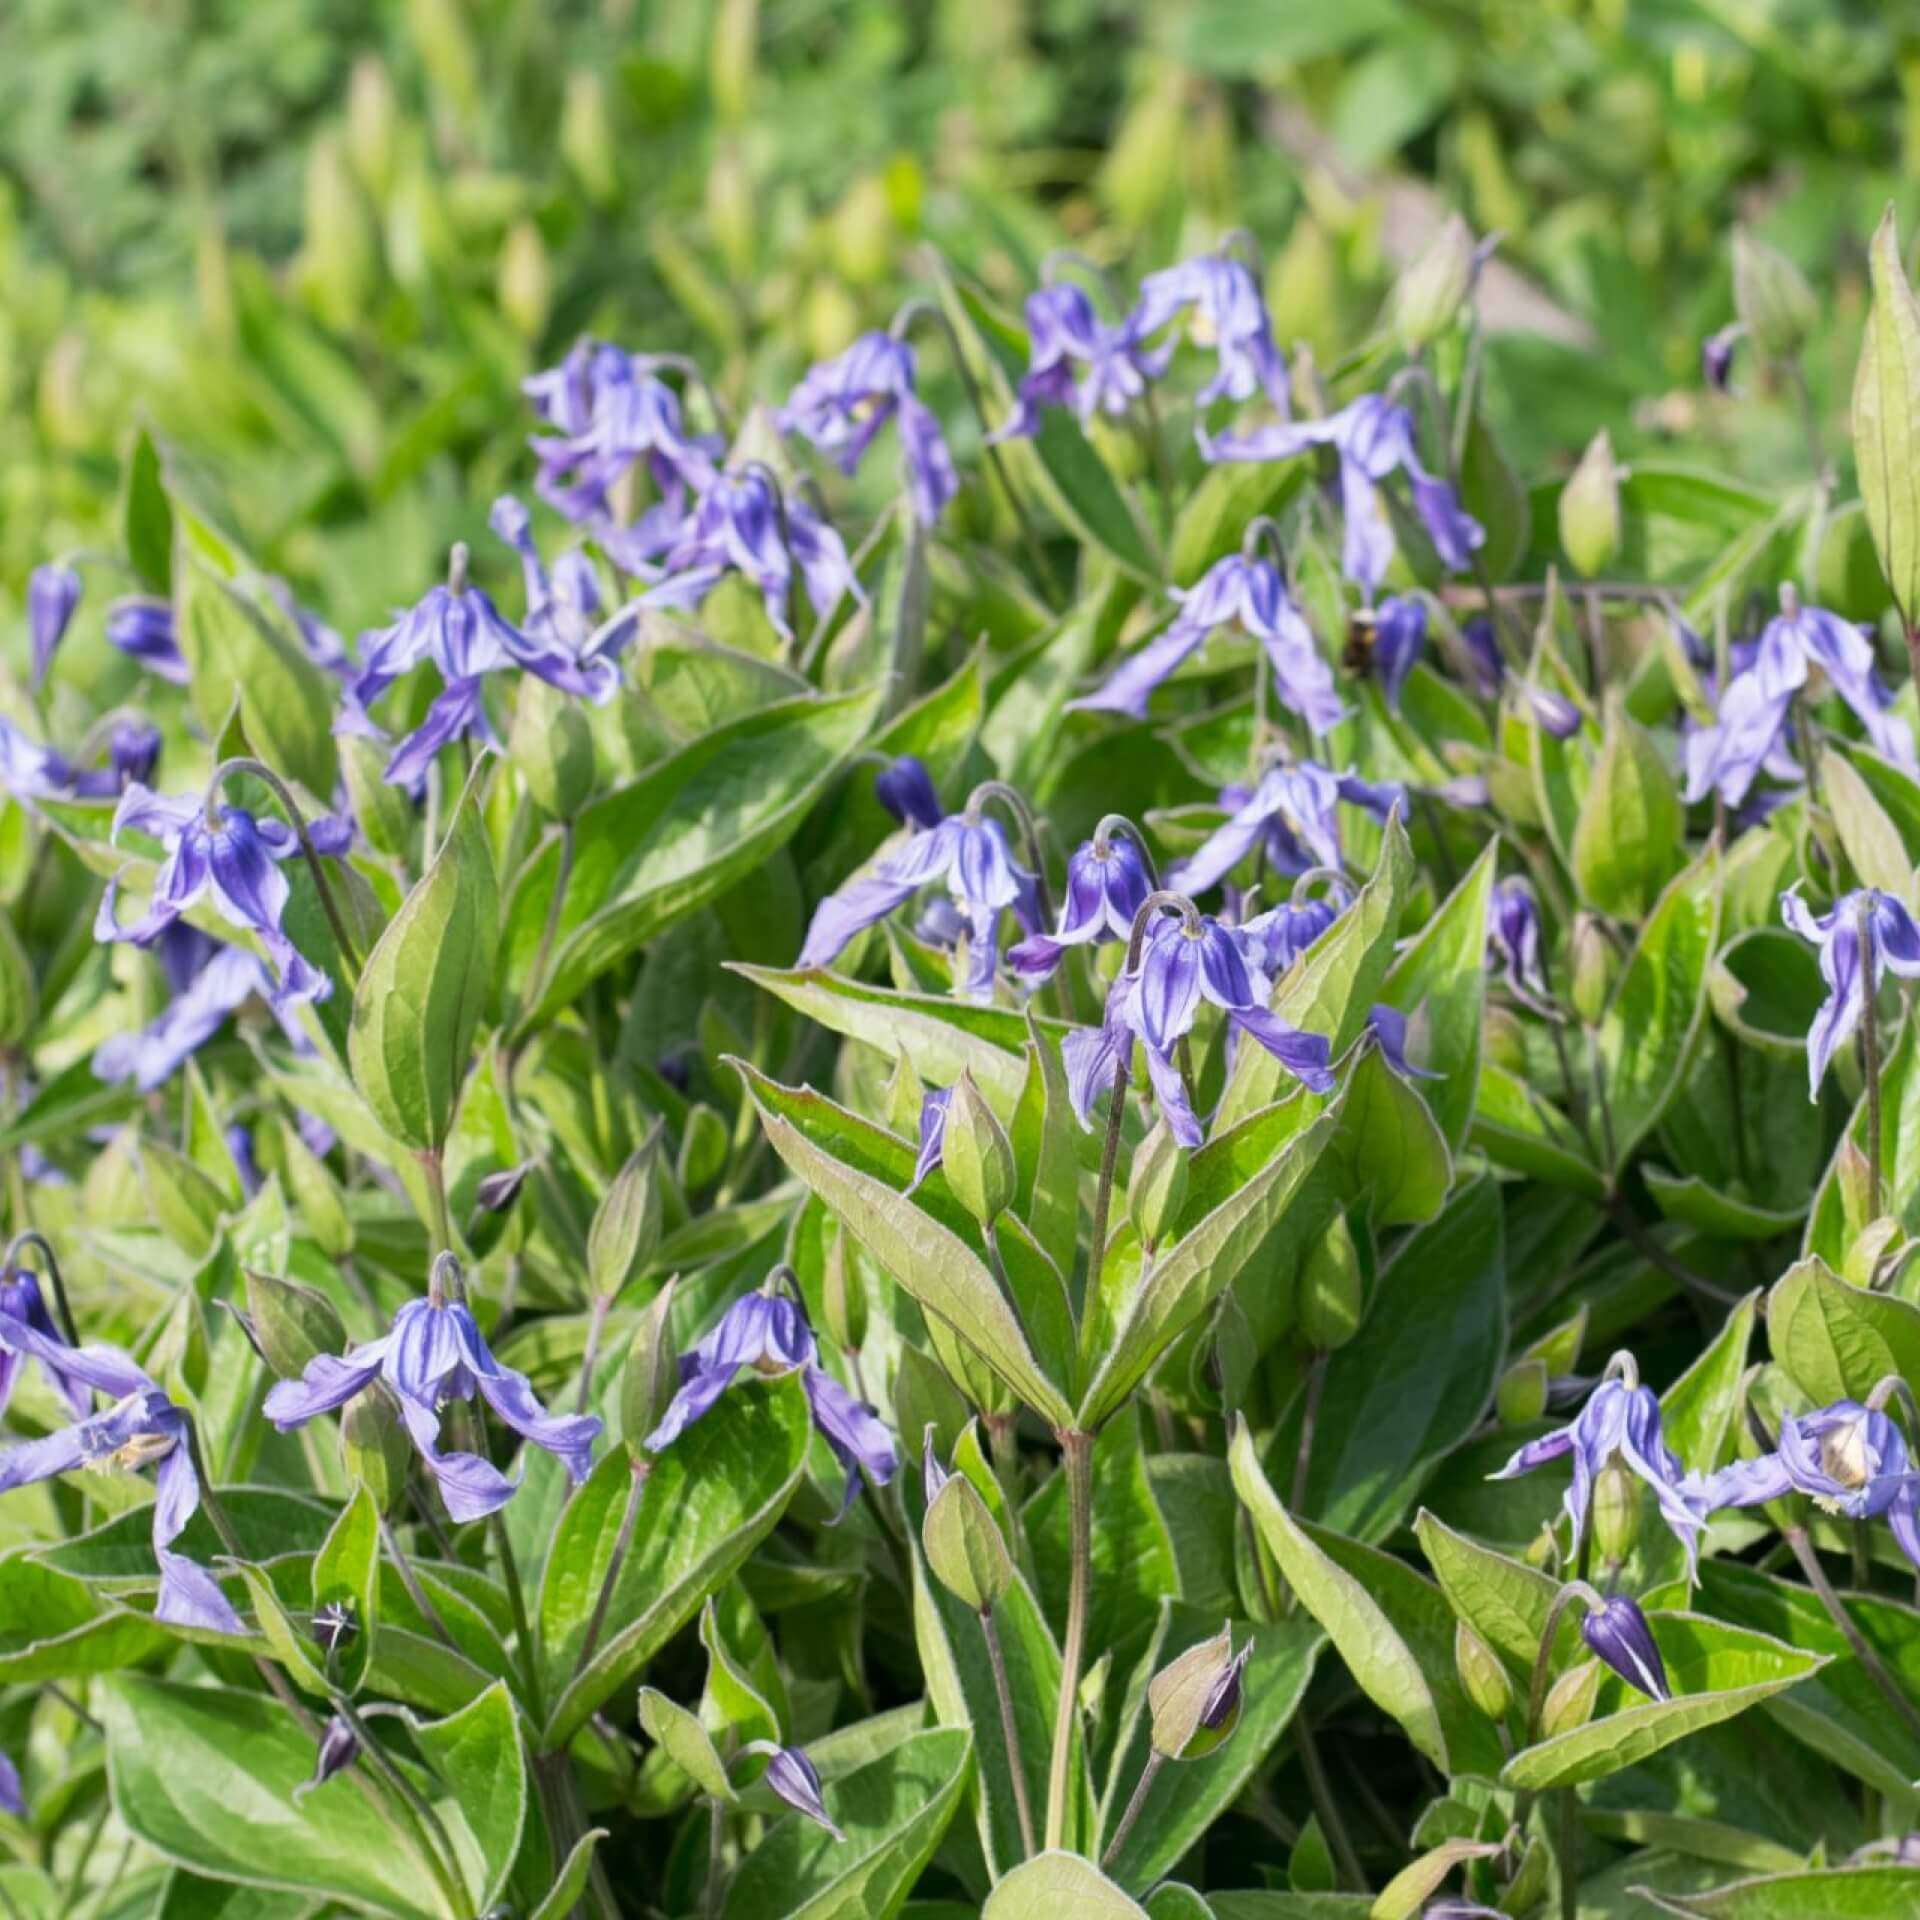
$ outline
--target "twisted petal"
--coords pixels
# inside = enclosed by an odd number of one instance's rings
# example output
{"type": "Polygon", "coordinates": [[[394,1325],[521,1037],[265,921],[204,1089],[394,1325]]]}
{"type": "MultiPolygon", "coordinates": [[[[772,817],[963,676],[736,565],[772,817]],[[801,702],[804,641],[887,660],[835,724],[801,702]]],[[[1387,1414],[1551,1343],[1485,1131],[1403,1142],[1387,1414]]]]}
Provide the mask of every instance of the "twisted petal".
{"type": "Polygon", "coordinates": [[[456,1304],[447,1309],[461,1346],[464,1362],[479,1392],[503,1423],[523,1438],[560,1459],[576,1485],[585,1478],[591,1467],[593,1446],[604,1424],[596,1414],[550,1415],[539,1402],[524,1374],[501,1364],[493,1355],[469,1308],[456,1304]]]}
{"type": "Polygon", "coordinates": [[[281,1379],[270,1388],[264,1402],[264,1413],[280,1432],[290,1431],[356,1397],[380,1376],[393,1338],[391,1334],[352,1349],[345,1357],[319,1354],[309,1361],[298,1379],[281,1379]]]}
{"type": "Polygon", "coordinates": [[[1205,640],[1207,629],[1194,624],[1184,615],[1161,634],[1126,659],[1097,691],[1066,703],[1070,710],[1120,712],[1140,720],[1145,717],[1150,696],[1205,640]]]}
{"type": "Polygon", "coordinates": [[[1228,1016],[1233,1025],[1251,1036],[1310,1090],[1322,1093],[1330,1091],[1335,1084],[1330,1069],[1330,1045],[1326,1037],[1299,1031],[1265,1008],[1234,1009],[1228,1016]]]}

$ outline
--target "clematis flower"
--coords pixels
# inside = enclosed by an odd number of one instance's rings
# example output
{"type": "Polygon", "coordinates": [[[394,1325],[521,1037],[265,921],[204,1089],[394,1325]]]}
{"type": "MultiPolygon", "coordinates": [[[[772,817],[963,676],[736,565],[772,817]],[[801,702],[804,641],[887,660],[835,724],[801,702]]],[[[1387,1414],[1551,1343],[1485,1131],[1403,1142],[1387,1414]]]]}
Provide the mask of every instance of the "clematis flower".
{"type": "Polygon", "coordinates": [[[1413,595],[1392,596],[1382,602],[1376,613],[1372,656],[1374,668],[1389,708],[1398,713],[1402,689],[1412,668],[1424,649],[1427,631],[1427,610],[1425,602],[1413,595]]]}
{"type": "Polygon", "coordinates": [[[1690,1575],[1697,1562],[1698,1535],[1704,1524],[1704,1509],[1698,1504],[1698,1479],[1689,1477],[1678,1458],[1664,1442],[1659,1401],[1650,1388],[1640,1385],[1632,1357],[1618,1354],[1573,1423],[1524,1445],[1492,1479],[1509,1479],[1570,1456],[1574,1478],[1563,1503],[1572,1524],[1576,1554],[1584,1535],[1594,1481],[1604,1468],[1617,1461],[1653,1491],[1663,1519],[1687,1552],[1690,1575]]]}
{"type": "Polygon", "coordinates": [[[987,445],[1036,434],[1044,408],[1071,405],[1084,427],[1098,415],[1120,417],[1146,392],[1147,383],[1163,371],[1172,349],[1142,350],[1131,322],[1115,326],[1100,322],[1085,291],[1065,283],[1044,286],[1028,297],[1024,306],[1029,338],[1029,365],[1018,386],[1015,412],[988,437],[987,445]]]}
{"type": "Polygon", "coordinates": [[[1391,525],[1381,512],[1377,488],[1397,472],[1406,478],[1414,508],[1443,564],[1456,572],[1470,566],[1472,553],[1484,542],[1484,530],[1461,506],[1450,482],[1428,473],[1419,460],[1411,414],[1382,396],[1369,394],[1324,420],[1266,425],[1239,436],[1201,437],[1202,450],[1209,460],[1262,462],[1290,458],[1314,446],[1331,446],[1337,454],[1345,525],[1342,571],[1370,597],[1378,589],[1397,548],[1391,525]]]}
{"type": "Polygon", "coordinates": [[[1703,1511],[1758,1505],[1796,1493],[1810,1496],[1823,1512],[1857,1520],[1886,1518],[1903,1552],[1920,1567],[1920,1471],[1915,1471],[1899,1427],[1888,1415],[1851,1400],[1842,1400],[1811,1413],[1782,1420],[1776,1451],[1730,1465],[1705,1478],[1697,1492],[1703,1511]]]}
{"type": "Polygon", "coordinates": [[[38,687],[44,680],[55,653],[68,628],[83,591],[82,579],[75,569],[62,563],[50,562],[35,568],[28,579],[27,604],[33,686],[38,687]]]}
{"type": "Polygon", "coordinates": [[[1405,1013],[1381,1002],[1370,1007],[1367,1019],[1368,1028],[1388,1066],[1403,1078],[1437,1079],[1443,1076],[1433,1071],[1413,1065],[1406,1055],[1408,1024],[1405,1013]]]}
{"type": "Polygon", "coordinates": [[[1025,930],[1037,933],[1039,922],[1034,876],[1015,863],[1002,828],[991,817],[939,816],[927,807],[932,785],[901,771],[898,761],[891,773],[902,804],[913,806],[916,829],[905,845],[886,855],[816,906],[797,965],[827,967],[858,933],[879,922],[921,889],[943,879],[968,922],[969,960],[965,991],[978,994],[990,993],[997,967],[1001,913],[1010,907],[1025,930]]]}
{"type": "Polygon", "coordinates": [[[713,1409],[743,1367],[766,1376],[799,1371],[815,1425],[847,1473],[843,1506],[850,1505],[864,1477],[877,1486],[891,1481],[899,1465],[893,1437],[870,1408],[858,1401],[819,1365],[817,1343],[799,1304],[784,1295],[755,1292],[735,1302],[701,1341],[680,1359],[680,1387],[660,1422],[642,1443],[648,1452],[657,1454],[713,1409]]]}
{"type": "Polygon", "coordinates": [[[1052,972],[1069,946],[1128,939],[1135,917],[1151,890],[1151,879],[1140,847],[1130,836],[1097,834],[1078,848],[1068,861],[1066,895],[1057,930],[1051,935],[1035,934],[1015,945],[1008,953],[1009,965],[1028,978],[1044,978],[1052,972]]]}
{"type": "Polygon", "coordinates": [[[1585,1613],[1579,1627],[1586,1646],[1608,1667],[1650,1699],[1664,1702],[1672,1697],[1664,1663],[1645,1614],[1636,1602],[1624,1595],[1614,1595],[1585,1613]]]}
{"type": "Polygon", "coordinates": [[[1810,1099],[1816,1099],[1833,1052],[1851,1035],[1860,1020],[1867,994],[1876,992],[1886,971],[1903,978],[1920,977],[1920,930],[1901,901],[1873,888],[1845,894],[1825,916],[1814,916],[1794,889],[1781,896],[1782,913],[1787,925],[1819,949],[1820,971],[1829,991],[1808,1033],[1810,1099]],[[1863,914],[1869,950],[1864,968],[1860,951],[1863,914]]]}
{"type": "Polygon", "coordinates": [[[471,1401],[477,1393],[511,1431],[559,1459],[576,1485],[586,1477],[602,1422],[595,1416],[547,1414],[523,1374],[501,1364],[493,1355],[468,1305],[440,1296],[437,1272],[428,1296],[402,1306],[387,1333],[340,1356],[321,1354],[309,1362],[298,1380],[280,1380],[270,1389],[264,1404],[267,1416],[283,1434],[340,1407],[379,1381],[393,1394],[417,1451],[438,1482],[449,1515],[462,1522],[494,1513],[512,1497],[518,1486],[488,1460],[469,1452],[442,1452],[439,1443],[441,1409],[454,1400],[471,1401]]]}
{"type": "Polygon", "coordinates": [[[625,607],[603,625],[600,583],[588,556],[577,551],[563,554],[549,571],[534,542],[529,513],[513,495],[502,495],[489,511],[489,528],[516,551],[521,561],[525,586],[527,635],[540,647],[575,661],[581,673],[598,681],[604,676],[601,664],[615,659],[639,629],[638,609],[625,607]]]}
{"type": "MultiPolygon", "coordinates": [[[[277,865],[300,850],[293,828],[276,819],[257,819],[244,809],[220,804],[217,821],[210,821],[204,801],[195,797],[165,798],[138,784],[128,788],[115,812],[112,834],[128,826],[156,838],[166,849],[166,858],[156,875],[147,912],[133,924],[121,927],[117,919],[118,875],[108,883],[96,915],[95,938],[108,942],[126,940],[147,948],[208,894],[224,920],[256,935],[278,976],[270,998],[275,1006],[325,999],[333,990],[330,979],[296,951],[282,925],[290,890],[277,865]]],[[[318,853],[345,854],[354,836],[351,822],[337,816],[321,816],[308,823],[308,833],[318,853]]]]}
{"type": "Polygon", "coordinates": [[[952,1088],[928,1089],[923,1095],[919,1126],[918,1149],[914,1177],[905,1191],[910,1193],[916,1190],[942,1162],[944,1136],[952,1088]]]}
{"type": "Polygon", "coordinates": [[[1518,680],[1515,684],[1520,697],[1524,700],[1535,722],[1555,739],[1564,740],[1579,732],[1584,720],[1579,706],[1570,698],[1527,680],[1518,680]]]}
{"type": "Polygon", "coordinates": [[[1166,630],[1126,659],[1099,690],[1067,703],[1071,709],[1120,712],[1143,719],[1151,694],[1220,628],[1237,623],[1266,653],[1279,699],[1317,734],[1330,730],[1347,712],[1338,698],[1331,669],[1318,651],[1311,628],[1291,600],[1278,567],[1269,560],[1238,554],[1216,561],[1193,587],[1172,592],[1181,610],[1166,630]]]}
{"type": "Polygon", "coordinates": [[[91,1390],[85,1380],[68,1370],[60,1356],[71,1351],[46,1306],[37,1275],[23,1268],[15,1268],[0,1277],[0,1414],[6,1410],[27,1358],[35,1359],[50,1386],[64,1399],[77,1418],[84,1419],[92,1408],[91,1390]],[[7,1342],[6,1326],[17,1321],[40,1335],[40,1344],[30,1352],[16,1348],[7,1342]]]}
{"type": "Polygon", "coordinates": [[[766,1754],[772,1756],[762,1781],[779,1798],[830,1833],[837,1842],[847,1838],[825,1810],[822,1782],[817,1770],[802,1749],[783,1747],[772,1741],[754,1741],[742,1748],[742,1754],[766,1754]]]}
{"type": "Polygon", "coordinates": [[[1891,711],[1891,698],[1878,676],[1873,646],[1865,630],[1826,610],[1801,604],[1790,586],[1781,588],[1780,613],[1762,630],[1752,669],[1760,681],[1760,691],[1769,701],[1791,695],[1806,684],[1811,667],[1822,668],[1837,693],[1861,721],[1875,750],[1909,773],[1920,773],[1911,730],[1905,721],[1891,711]]]}
{"type": "Polygon", "coordinates": [[[719,474],[701,497],[663,562],[665,576],[639,598],[639,607],[696,608],[729,572],[738,572],[761,591],[770,622],[784,639],[793,639],[788,604],[797,568],[816,615],[824,618],[846,594],[863,603],[865,598],[839,535],[798,494],[783,496],[765,469],[719,474]]]}
{"type": "Polygon", "coordinates": [[[1134,1040],[1142,1046],[1155,1099],[1177,1142],[1197,1147],[1204,1138],[1173,1050],[1191,1030],[1203,1000],[1221,1008],[1234,1029],[1254,1038],[1308,1088],[1323,1093],[1333,1086],[1327,1038],[1296,1030],[1267,1009],[1271,987],[1265,972],[1249,956],[1242,931],[1195,912],[1157,919],[1144,931],[1138,967],[1121,972],[1109,989],[1101,1028],[1071,1031],[1061,1043],[1070,1099],[1083,1127],[1090,1127],[1092,1109],[1122,1071],[1130,1073],[1134,1040]]]}
{"type": "Polygon", "coordinates": [[[151,773],[160,753],[161,737],[157,729],[143,723],[121,721],[110,734],[108,761],[104,768],[78,769],[63,754],[31,739],[0,716],[0,788],[31,810],[34,801],[47,798],[103,798],[116,796],[151,773]]]}
{"type": "Polygon", "coordinates": [[[1791,690],[1768,694],[1766,679],[1757,670],[1733,675],[1720,701],[1714,722],[1689,728],[1684,743],[1686,782],[1683,797],[1689,805],[1717,791],[1730,807],[1741,805],[1758,773],[1765,771],[1779,779],[1797,781],[1802,775],[1786,746],[1792,697],[1791,690]]]}
{"type": "Polygon", "coordinates": [[[208,1570],[172,1548],[200,1503],[200,1490],[187,1437],[187,1416],[129,1357],[105,1345],[68,1346],[20,1318],[0,1310],[0,1345],[68,1383],[67,1392],[92,1388],[114,1397],[114,1405],[98,1415],[87,1415],[45,1437],[0,1450],[0,1493],[85,1466],[96,1471],[137,1470],[151,1463],[157,1467],[152,1536],[160,1577],[156,1617],[162,1621],[231,1633],[243,1632],[242,1624],[208,1570]]]}
{"type": "Polygon", "coordinates": [[[1189,337],[1194,344],[1214,349],[1218,371],[1196,397],[1201,408],[1224,396],[1241,402],[1260,390],[1284,420],[1290,408],[1284,360],[1274,343],[1265,302],[1251,271],[1244,263],[1223,253],[1200,256],[1146,277],[1127,325],[1135,339],[1148,340],[1184,310],[1192,309],[1189,337]]]}
{"type": "Polygon", "coordinates": [[[1343,883],[1331,888],[1328,895],[1283,903],[1246,921],[1240,929],[1242,944],[1256,965],[1276,980],[1332,926],[1351,901],[1351,892],[1343,883]]]}
{"type": "Polygon", "coordinates": [[[914,512],[924,526],[932,526],[958,490],[957,474],[938,421],[916,394],[916,356],[910,344],[884,332],[865,332],[840,354],[811,368],[775,418],[782,431],[798,433],[820,451],[836,456],[843,472],[852,475],[880,430],[891,420],[898,420],[903,463],[914,512]]]}
{"type": "Polygon", "coordinates": [[[916,756],[908,754],[896,757],[874,779],[874,796],[898,822],[924,829],[938,828],[945,815],[926,765],[916,756]]]}
{"type": "Polygon", "coordinates": [[[183,686],[191,680],[188,666],[177,642],[171,602],[154,596],[128,596],[114,602],[107,612],[105,627],[108,641],[158,677],[183,686]]]}
{"type": "Polygon", "coordinates": [[[1285,762],[1268,769],[1251,791],[1230,788],[1221,793],[1222,804],[1236,804],[1230,819],[1166,876],[1169,888],[1195,895],[1217,884],[1264,840],[1269,863],[1281,874],[1298,875],[1317,865],[1338,873],[1343,861],[1336,804],[1342,801],[1360,807],[1384,821],[1403,797],[1398,786],[1370,784],[1350,772],[1337,774],[1313,762],[1285,762]]]}
{"type": "Polygon", "coordinates": [[[1487,962],[1504,970],[1507,987],[1515,999],[1532,1010],[1552,1018],[1556,1012],[1542,964],[1542,932],[1537,903],[1528,881],[1516,875],[1495,883],[1488,926],[1487,962]]]}

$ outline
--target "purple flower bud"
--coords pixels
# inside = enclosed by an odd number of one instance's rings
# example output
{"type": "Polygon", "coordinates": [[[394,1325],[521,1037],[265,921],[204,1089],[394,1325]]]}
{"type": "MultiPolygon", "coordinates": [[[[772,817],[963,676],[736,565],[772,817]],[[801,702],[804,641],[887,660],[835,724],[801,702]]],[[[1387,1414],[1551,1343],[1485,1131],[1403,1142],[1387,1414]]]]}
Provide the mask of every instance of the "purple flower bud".
{"type": "Polygon", "coordinates": [[[1718,393],[1725,394],[1731,392],[1731,375],[1736,346],[1748,329],[1737,322],[1714,333],[1703,340],[1701,352],[1702,375],[1706,384],[1718,393]]]}
{"type": "Polygon", "coordinates": [[[1476,615],[1466,621],[1461,629],[1461,635],[1478,691],[1486,698],[1497,697],[1505,677],[1506,668],[1492,620],[1484,615],[1476,615]]]}
{"type": "Polygon", "coordinates": [[[1368,1025],[1382,1056],[1392,1070],[1405,1078],[1437,1079],[1443,1076],[1432,1071],[1412,1065],[1405,1054],[1408,1025],[1405,1013],[1388,1005],[1376,1003],[1369,1010],[1368,1025]]]}
{"type": "Polygon", "coordinates": [[[311,1778],[293,1791],[296,1802],[338,1774],[354,1762],[359,1752],[358,1738],[344,1716],[335,1715],[326,1727],[317,1746],[315,1770],[311,1778]]]}
{"type": "Polygon", "coordinates": [[[847,1837],[830,1817],[824,1805],[822,1782],[816,1768],[802,1749],[777,1746],[770,1742],[752,1742],[743,1751],[748,1753],[765,1752],[772,1755],[764,1779],[769,1789],[790,1806],[826,1830],[839,1842],[847,1837]]]}
{"type": "Polygon", "coordinates": [[[474,1202],[482,1211],[496,1214],[505,1212],[512,1206],[536,1162],[526,1161],[513,1167],[497,1171],[482,1178],[474,1189],[474,1202]]]}
{"type": "Polygon", "coordinates": [[[191,675],[176,638],[171,603],[163,599],[147,596],[130,596],[116,601],[108,610],[105,629],[110,642],[157,676],[179,685],[186,685],[191,675]]]}
{"type": "Polygon", "coordinates": [[[930,775],[923,762],[914,755],[900,755],[875,777],[874,795],[899,823],[927,829],[938,826],[944,816],[937,792],[930,775]]]}
{"type": "Polygon", "coordinates": [[[913,1179],[905,1191],[913,1193],[942,1161],[947,1120],[952,1094],[952,1087],[927,1090],[923,1095],[916,1166],[913,1179]]]}
{"type": "Polygon", "coordinates": [[[1542,935],[1538,907],[1528,881],[1517,876],[1498,882],[1494,888],[1488,932],[1487,963],[1503,969],[1508,989],[1517,1001],[1536,1012],[1552,1016],[1554,1009],[1542,962],[1542,935]]]}
{"type": "Polygon", "coordinates": [[[1427,627],[1427,608],[1423,601],[1411,595],[1391,597],[1381,603],[1376,616],[1372,659],[1388,706],[1397,713],[1403,685],[1425,646],[1427,627]]]}
{"type": "Polygon", "coordinates": [[[59,563],[47,563],[35,568],[29,578],[27,598],[33,686],[42,684],[55,653],[68,628],[83,591],[81,577],[72,567],[59,563]]]}
{"type": "Polygon", "coordinates": [[[939,1464],[935,1449],[935,1429],[930,1421],[923,1432],[923,1497],[928,1506],[951,1476],[950,1472],[939,1464]]]}
{"type": "Polygon", "coordinates": [[[1646,1616],[1635,1600],[1617,1594],[1583,1616],[1580,1630],[1587,1647],[1608,1667],[1650,1699],[1663,1702],[1672,1698],[1663,1660],[1646,1616]]]}
{"type": "Polygon", "coordinates": [[[16,1766],[10,1757],[0,1753],[0,1811],[17,1819],[27,1819],[28,1813],[21,1778],[16,1766]]]}

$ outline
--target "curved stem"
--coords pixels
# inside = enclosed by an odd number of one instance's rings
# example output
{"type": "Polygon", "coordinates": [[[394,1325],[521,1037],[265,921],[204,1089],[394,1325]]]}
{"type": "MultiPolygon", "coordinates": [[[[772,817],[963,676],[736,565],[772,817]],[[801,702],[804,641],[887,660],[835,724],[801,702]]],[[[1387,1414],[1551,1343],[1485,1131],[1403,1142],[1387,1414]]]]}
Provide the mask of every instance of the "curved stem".
{"type": "Polygon", "coordinates": [[[1920,1708],[1907,1696],[1877,1651],[1867,1639],[1827,1577],[1804,1527],[1782,1528],[1782,1535],[1807,1581],[1862,1668],[1909,1733],[1920,1738],[1920,1708]]]}
{"type": "Polygon", "coordinates": [[[975,819],[988,800],[999,800],[1014,818],[1020,830],[1027,857],[1035,877],[1035,889],[1040,913],[1047,926],[1053,927],[1056,922],[1050,891],[1046,878],[1043,853],[1036,821],[1023,796],[1011,784],[992,778],[978,784],[969,795],[965,809],[967,817],[975,819]]]}
{"type": "Polygon", "coordinates": [[[1090,1580],[1093,1434],[1070,1427],[1059,1431],[1069,1508],[1071,1553],[1068,1610],[1049,1774],[1045,1846],[1049,1851],[1061,1846],[1064,1839],[1081,1666],[1084,1655],[1090,1580]]]}
{"type": "Polygon", "coordinates": [[[39,1253],[44,1264],[44,1275],[52,1290],[60,1328],[68,1344],[75,1347],[81,1343],[53,1246],[45,1235],[36,1229],[26,1228],[14,1234],[0,1260],[0,1270],[11,1272],[17,1267],[19,1252],[30,1246],[39,1253]]]}
{"type": "Polygon", "coordinates": [[[1107,1847],[1101,1856],[1100,1864],[1103,1869],[1109,1866],[1120,1852],[1144,1806],[1152,1786],[1165,1760],[1165,1755],[1151,1749],[1120,1823],[1107,1847]]]}
{"type": "Polygon", "coordinates": [[[1096,853],[1107,849],[1115,833],[1124,833],[1134,846],[1146,871],[1150,889],[1158,890],[1159,884],[1156,866],[1144,835],[1127,815],[1116,813],[1109,813],[1102,816],[1096,825],[1092,838],[1096,853]]]}
{"type": "Polygon", "coordinates": [[[1036,1851],[1031,1809],[1024,1767],[1023,1755],[1004,1656],[991,1606],[981,1609],[980,1619],[993,1675],[1013,1788],[1024,1859],[1031,1858],[1036,1851]]]}

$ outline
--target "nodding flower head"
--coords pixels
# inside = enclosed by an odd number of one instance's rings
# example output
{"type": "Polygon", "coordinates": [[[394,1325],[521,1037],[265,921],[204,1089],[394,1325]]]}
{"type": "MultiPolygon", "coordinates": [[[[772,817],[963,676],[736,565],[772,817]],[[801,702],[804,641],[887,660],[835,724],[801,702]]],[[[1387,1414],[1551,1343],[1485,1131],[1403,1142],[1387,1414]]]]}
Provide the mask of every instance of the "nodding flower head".
{"type": "Polygon", "coordinates": [[[1056,930],[1051,935],[1034,934],[1009,950],[1009,965],[1027,978],[1044,978],[1054,970],[1065,951],[1071,946],[1129,939],[1134,919],[1153,887],[1147,860],[1137,842],[1128,835],[1114,834],[1103,839],[1099,834],[1079,846],[1068,861],[1066,895],[1056,930]]]}
{"type": "Polygon", "coordinates": [[[1071,406],[1085,426],[1098,416],[1123,416],[1164,368],[1169,350],[1143,351],[1132,321],[1115,326],[1099,322],[1087,293],[1075,285],[1062,283],[1041,287],[1024,303],[1029,339],[1029,365],[1018,386],[1014,414],[989,436],[988,445],[1037,433],[1044,408],[1071,406]]]}
{"type": "Polygon", "coordinates": [[[55,561],[35,568],[29,578],[27,594],[32,678],[35,687],[43,681],[57,649],[70,624],[82,593],[82,579],[73,567],[55,561]]]}
{"type": "Polygon", "coordinates": [[[1820,969],[1828,993],[1808,1032],[1810,1098],[1816,1100],[1831,1057],[1859,1025],[1867,1001],[1888,971],[1902,978],[1920,977],[1920,930],[1905,906],[1896,897],[1871,888],[1845,894],[1825,916],[1815,916],[1794,889],[1780,898],[1785,924],[1818,948],[1820,969]]]}
{"type": "Polygon", "coordinates": [[[1277,873],[1297,877],[1316,867],[1338,874],[1343,860],[1338,811],[1340,802],[1357,806],[1384,822],[1404,797],[1398,785],[1368,783],[1350,772],[1338,773],[1309,761],[1296,761],[1270,767],[1251,790],[1236,788],[1224,790],[1220,800],[1233,809],[1228,820],[1166,876],[1170,888],[1197,895],[1222,882],[1246,856],[1260,847],[1277,873]]]}
{"type": "Polygon", "coordinates": [[[1146,277],[1126,328],[1136,340],[1148,340],[1183,311],[1191,314],[1188,336],[1193,345],[1211,348],[1217,356],[1216,374],[1195,397],[1202,408],[1223,397],[1242,402],[1260,392],[1284,420],[1289,410],[1286,366],[1274,342],[1265,301],[1249,266],[1225,252],[1202,255],[1146,277]]]}
{"type": "Polygon", "coordinates": [[[1537,902],[1528,881],[1516,876],[1499,881],[1494,888],[1488,931],[1487,961],[1503,970],[1508,990],[1520,1003],[1551,1018],[1555,1012],[1542,960],[1543,938],[1537,902]]]}

